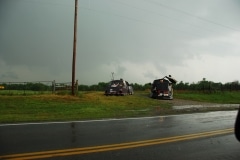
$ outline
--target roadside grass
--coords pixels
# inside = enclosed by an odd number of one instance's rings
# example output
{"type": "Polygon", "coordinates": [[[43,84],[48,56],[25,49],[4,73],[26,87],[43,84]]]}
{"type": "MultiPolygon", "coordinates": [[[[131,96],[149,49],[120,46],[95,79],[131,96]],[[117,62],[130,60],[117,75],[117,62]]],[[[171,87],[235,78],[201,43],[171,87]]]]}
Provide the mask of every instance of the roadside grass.
{"type": "Polygon", "coordinates": [[[125,96],[107,96],[103,95],[103,92],[79,92],[78,96],[62,95],[53,95],[49,94],[45,95],[32,95],[22,96],[16,95],[8,96],[0,96],[0,111],[1,109],[0,123],[8,123],[27,122],[50,121],[57,121],[80,120],[94,119],[115,118],[131,117],[148,116],[152,116],[157,114],[160,108],[163,115],[165,110],[166,112],[172,108],[167,102],[161,102],[157,100],[154,100],[148,97],[149,92],[137,92],[133,95],[125,96]]]}
{"type": "Polygon", "coordinates": [[[48,94],[52,94],[52,91],[38,91],[24,90],[1,90],[0,88],[0,96],[3,95],[13,96],[14,95],[37,95],[48,94]]]}
{"type": "Polygon", "coordinates": [[[231,91],[217,92],[205,92],[187,91],[175,91],[174,96],[174,98],[184,99],[198,101],[203,102],[207,102],[223,104],[240,104],[240,93],[239,91],[235,91],[229,92],[231,91]]]}
{"type": "MultiPolygon", "coordinates": [[[[0,123],[8,123],[31,122],[56,121],[68,121],[100,119],[115,118],[136,117],[149,116],[173,114],[181,114],[182,112],[172,110],[172,105],[168,100],[164,101],[149,98],[149,91],[145,91],[137,92],[133,95],[123,96],[107,96],[103,95],[103,92],[79,92],[77,96],[71,96],[65,93],[61,93],[56,95],[52,94],[22,95],[0,95],[0,123]]],[[[204,102],[231,104],[240,104],[240,92],[207,93],[179,91],[175,91],[174,95],[174,99],[183,99],[204,102]]]]}

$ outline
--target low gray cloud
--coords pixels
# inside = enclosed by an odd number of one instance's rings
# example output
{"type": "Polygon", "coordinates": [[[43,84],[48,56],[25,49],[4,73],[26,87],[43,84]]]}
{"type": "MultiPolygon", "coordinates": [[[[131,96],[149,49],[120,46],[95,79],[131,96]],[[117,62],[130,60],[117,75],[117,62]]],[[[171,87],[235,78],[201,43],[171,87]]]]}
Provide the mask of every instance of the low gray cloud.
{"type": "MultiPolygon", "coordinates": [[[[93,0],[79,0],[78,15],[76,74],[80,82],[86,84],[98,83],[100,81],[108,81],[111,77],[111,72],[115,72],[115,76],[143,84],[153,80],[153,78],[160,78],[170,74],[175,77],[178,81],[191,82],[200,80],[204,77],[210,80],[225,82],[239,79],[239,76],[232,72],[239,65],[231,65],[232,57],[236,60],[240,60],[239,54],[240,22],[239,18],[240,10],[240,2],[235,0],[211,0],[195,1],[187,0],[179,1],[175,0],[171,1],[159,0],[139,0],[138,2],[125,0],[103,0],[99,1],[93,0]],[[230,64],[226,66],[217,65],[208,60],[215,59],[221,60],[224,56],[223,64],[230,64]],[[216,72],[222,70],[228,70],[228,73],[216,72]],[[203,72],[200,71],[207,66],[210,67],[203,72]],[[233,76],[222,76],[222,74],[231,75],[233,76]],[[215,70],[214,75],[212,70],[215,70]]],[[[1,68],[5,69],[0,71],[0,75],[6,80],[13,81],[17,79],[21,81],[42,79],[46,80],[71,81],[73,44],[74,1],[64,0],[54,0],[50,1],[46,0],[1,0],[0,5],[0,56],[1,68]]]]}
{"type": "Polygon", "coordinates": [[[1,81],[7,80],[9,79],[13,80],[11,79],[15,80],[19,80],[17,79],[19,78],[17,74],[13,72],[3,72],[0,76],[1,81]]]}

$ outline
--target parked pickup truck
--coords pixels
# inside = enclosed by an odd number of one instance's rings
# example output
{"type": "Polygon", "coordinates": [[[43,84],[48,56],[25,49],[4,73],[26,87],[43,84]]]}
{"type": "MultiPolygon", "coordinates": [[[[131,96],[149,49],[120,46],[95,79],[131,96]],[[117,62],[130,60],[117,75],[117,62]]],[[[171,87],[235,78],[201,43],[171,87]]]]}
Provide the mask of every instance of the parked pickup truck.
{"type": "Polygon", "coordinates": [[[177,81],[170,76],[166,76],[160,79],[157,79],[153,81],[151,89],[150,97],[156,99],[168,99],[172,100],[173,98],[173,89],[172,84],[175,84],[177,81]]]}
{"type": "Polygon", "coordinates": [[[110,81],[105,90],[105,93],[104,93],[106,96],[111,95],[132,95],[133,93],[133,87],[126,81],[122,79],[118,80],[114,80],[110,81]]]}

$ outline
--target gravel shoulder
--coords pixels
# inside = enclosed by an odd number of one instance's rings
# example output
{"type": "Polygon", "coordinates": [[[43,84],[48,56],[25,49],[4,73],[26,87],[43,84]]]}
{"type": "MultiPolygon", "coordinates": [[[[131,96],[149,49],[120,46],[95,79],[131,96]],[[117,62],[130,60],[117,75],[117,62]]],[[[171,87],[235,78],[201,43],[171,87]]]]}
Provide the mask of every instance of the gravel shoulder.
{"type": "Polygon", "coordinates": [[[236,110],[238,109],[240,105],[238,104],[220,104],[216,103],[202,102],[189,100],[179,99],[174,99],[168,102],[172,105],[173,110],[179,110],[188,112],[201,111],[213,111],[230,110],[236,110]]]}
{"type": "Polygon", "coordinates": [[[174,98],[176,99],[174,99],[170,101],[169,100],[170,104],[172,104],[173,106],[177,106],[192,105],[203,105],[201,104],[210,105],[214,105],[217,103],[202,102],[189,100],[179,99],[174,98]]]}

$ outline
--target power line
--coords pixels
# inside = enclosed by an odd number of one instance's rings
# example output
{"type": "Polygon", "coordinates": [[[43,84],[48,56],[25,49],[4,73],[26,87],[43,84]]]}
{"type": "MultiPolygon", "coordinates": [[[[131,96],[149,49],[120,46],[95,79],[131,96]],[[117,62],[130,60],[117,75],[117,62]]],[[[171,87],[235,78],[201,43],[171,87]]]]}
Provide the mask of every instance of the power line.
{"type": "MultiPolygon", "coordinates": [[[[240,32],[240,30],[237,29],[230,26],[227,26],[220,23],[215,22],[211,20],[198,16],[192,14],[183,10],[178,9],[164,4],[162,3],[151,0],[143,0],[145,1],[162,7],[167,8],[174,11],[179,12],[184,14],[198,19],[212,24],[217,25],[224,28],[240,32]]],[[[122,2],[115,0],[111,0],[113,1],[122,5],[123,5],[140,10],[144,11],[145,12],[154,14],[167,18],[171,20],[175,20],[184,24],[190,25],[196,27],[200,29],[203,29],[211,32],[215,32],[215,30],[213,30],[196,25],[192,24],[193,23],[183,22],[182,20],[168,16],[169,15],[160,14],[160,13],[145,9],[130,5],[121,1],[122,2]]],[[[45,2],[41,1],[25,0],[22,2],[27,3],[37,4],[46,5],[62,6],[67,7],[74,7],[73,5],[69,5],[61,3],[55,3],[47,1],[45,2]]],[[[119,15],[117,15],[117,16],[121,17],[125,17],[125,18],[140,22],[141,21],[147,24],[155,25],[153,23],[136,19],[130,17],[119,15]]],[[[79,7],[81,8],[99,12],[104,12],[102,11],[96,10],[88,8],[83,7],[79,7]]],[[[115,15],[116,17],[116,13],[115,15]]],[[[177,30],[176,28],[175,30],[177,30]]]]}
{"type": "Polygon", "coordinates": [[[21,2],[25,3],[34,4],[40,5],[38,4],[42,5],[46,5],[59,6],[69,7],[74,8],[74,5],[70,5],[65,3],[59,3],[59,1],[57,1],[57,3],[52,2],[54,1],[41,1],[37,0],[39,1],[34,0],[36,1],[32,0],[24,0],[21,2]]]}
{"type": "MultiPolygon", "coordinates": [[[[126,16],[125,16],[118,14],[110,12],[99,10],[94,9],[90,8],[80,7],[81,9],[85,9],[91,11],[92,11],[103,14],[108,15],[115,16],[130,20],[131,21],[133,21],[146,24],[158,27],[163,27],[163,25],[160,25],[152,22],[146,21],[139,19],[126,16]]],[[[167,26],[167,29],[171,29],[179,32],[190,34],[196,36],[201,36],[201,34],[193,33],[192,33],[178,29],[171,27],[167,26]]]]}
{"type": "Polygon", "coordinates": [[[145,12],[155,14],[169,19],[173,21],[177,21],[183,24],[185,24],[196,27],[200,29],[203,29],[207,31],[214,32],[216,31],[214,30],[210,30],[212,29],[205,28],[201,26],[195,25],[191,23],[181,21],[183,20],[181,19],[179,19],[171,17],[167,15],[161,14],[158,12],[157,12],[150,10],[145,9],[133,6],[126,3],[121,2],[116,0],[111,0],[114,1],[122,5],[123,5],[133,8],[144,11],[145,12]]]}
{"type": "MultiPolygon", "coordinates": [[[[157,5],[162,7],[167,8],[176,12],[177,12],[193,17],[198,19],[212,24],[217,25],[226,29],[234,30],[235,31],[240,32],[240,30],[233,27],[222,24],[205,18],[199,16],[193,15],[193,14],[180,9],[169,6],[160,2],[159,2],[152,0],[143,0],[145,1],[152,4],[157,5]]],[[[214,30],[210,30],[206,28],[205,28],[192,24],[186,22],[182,22],[181,20],[165,15],[161,14],[157,12],[152,11],[137,7],[116,0],[111,0],[120,4],[134,8],[140,10],[147,12],[148,12],[159,15],[160,16],[179,21],[179,22],[194,26],[200,28],[204,28],[202,29],[212,31],[214,30]]],[[[25,0],[22,2],[27,3],[37,4],[46,5],[60,6],[69,7],[75,7],[72,5],[70,5],[57,2],[59,3],[57,3],[46,1],[45,2],[41,1],[25,0]]],[[[79,8],[83,8],[85,7],[81,7],[79,8]]],[[[92,8],[91,10],[93,10],[92,8]]],[[[96,9],[95,11],[97,11],[96,9]]]]}
{"type": "Polygon", "coordinates": [[[164,4],[162,3],[151,0],[143,0],[149,2],[149,3],[153,3],[160,6],[167,8],[171,10],[173,10],[177,12],[179,12],[192,17],[199,19],[203,21],[217,25],[222,27],[225,28],[239,32],[240,32],[240,30],[232,27],[230,26],[225,25],[220,23],[215,22],[211,20],[198,16],[192,14],[183,10],[178,9],[164,4]]]}
{"type": "MultiPolygon", "coordinates": [[[[212,30],[201,26],[195,25],[191,23],[187,22],[183,22],[182,20],[166,15],[162,14],[158,12],[152,11],[134,6],[123,2],[121,0],[121,2],[117,0],[111,0],[111,2],[113,1],[122,5],[123,5],[140,10],[144,11],[145,12],[154,14],[167,18],[171,20],[174,20],[182,23],[185,24],[196,27],[197,28],[202,30],[203,29],[207,31],[213,32],[217,32],[216,30],[212,30]]],[[[163,27],[163,25],[160,25],[155,22],[151,22],[144,20],[127,16],[122,15],[114,13],[101,10],[94,9],[89,6],[88,8],[82,7],[80,8],[100,13],[108,15],[116,16],[133,21],[135,21],[141,23],[147,24],[159,27],[163,27]]],[[[181,12],[182,12],[187,15],[194,17],[206,22],[220,26],[225,28],[226,29],[234,30],[239,32],[240,30],[238,30],[234,28],[222,25],[217,23],[203,18],[198,16],[193,15],[190,13],[180,10],[176,9],[176,11],[181,12]]],[[[168,28],[169,29],[170,29],[184,33],[185,33],[197,36],[202,36],[202,34],[195,32],[184,31],[180,29],[175,27],[171,27],[167,26],[168,28]]],[[[157,5],[161,5],[165,7],[165,6],[166,5],[153,1],[149,3],[157,3],[157,5]]],[[[167,7],[171,8],[172,7],[166,6],[167,7]]],[[[150,1],[144,0],[148,2],[150,1]]]]}

